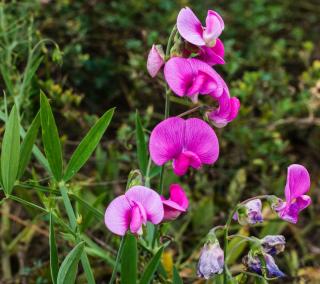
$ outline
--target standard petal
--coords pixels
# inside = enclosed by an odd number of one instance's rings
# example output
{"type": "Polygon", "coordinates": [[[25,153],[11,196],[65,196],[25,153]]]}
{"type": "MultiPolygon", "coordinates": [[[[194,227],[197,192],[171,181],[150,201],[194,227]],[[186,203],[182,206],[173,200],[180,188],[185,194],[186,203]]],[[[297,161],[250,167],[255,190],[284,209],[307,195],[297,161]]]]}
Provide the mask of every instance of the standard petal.
{"type": "Polygon", "coordinates": [[[170,186],[170,200],[171,200],[186,210],[188,208],[189,204],[189,202],[184,190],[183,189],[179,184],[173,184],[171,185],[170,186]]]}
{"type": "Polygon", "coordinates": [[[206,22],[206,26],[203,33],[203,38],[205,41],[207,46],[211,47],[215,45],[216,40],[221,34],[224,28],[224,23],[221,17],[217,12],[210,10],[209,10],[207,15],[206,22]]]}
{"type": "Polygon", "coordinates": [[[205,45],[205,42],[202,36],[203,32],[203,28],[201,23],[194,13],[192,11],[190,8],[186,7],[186,8],[181,9],[178,15],[177,20],[177,28],[181,36],[187,41],[193,44],[200,46],[205,45]]]}
{"type": "Polygon", "coordinates": [[[302,195],[303,195],[309,191],[310,185],[310,178],[309,174],[307,170],[304,166],[297,164],[293,164],[288,167],[287,180],[285,188],[285,195],[287,203],[291,203],[291,201],[302,195]]]}
{"type": "Polygon", "coordinates": [[[158,73],[161,68],[164,64],[165,63],[164,58],[164,54],[162,50],[161,46],[159,46],[153,45],[149,53],[147,61],[147,70],[151,77],[155,77],[158,73]]]}
{"type": "Polygon", "coordinates": [[[212,164],[218,159],[219,153],[219,144],[218,139],[214,131],[207,123],[200,119],[196,118],[191,118],[186,120],[185,141],[184,145],[186,150],[195,153],[199,158],[203,164],[212,164]]]}
{"type": "Polygon", "coordinates": [[[131,216],[131,207],[127,199],[124,195],[121,195],[113,200],[109,205],[106,210],[105,215],[105,224],[109,230],[115,234],[122,236],[125,235],[126,232],[129,228],[131,216]]]}
{"type": "Polygon", "coordinates": [[[192,68],[188,59],[176,57],[172,57],[165,65],[164,72],[166,82],[167,82],[170,88],[176,95],[180,96],[184,96],[188,91],[193,82],[194,78],[196,74],[192,68]]]}
{"type": "Polygon", "coordinates": [[[147,218],[147,220],[154,224],[157,224],[161,222],[164,214],[162,202],[160,197],[158,193],[151,189],[143,186],[135,186],[131,188],[125,193],[126,198],[130,201],[138,202],[142,205],[146,212],[147,218]]]}
{"type": "Polygon", "coordinates": [[[151,157],[155,164],[162,165],[168,161],[173,159],[178,156],[181,152],[183,148],[184,139],[185,123],[184,119],[177,117],[173,117],[165,120],[159,123],[153,130],[150,137],[149,148],[150,153],[151,157]]]}

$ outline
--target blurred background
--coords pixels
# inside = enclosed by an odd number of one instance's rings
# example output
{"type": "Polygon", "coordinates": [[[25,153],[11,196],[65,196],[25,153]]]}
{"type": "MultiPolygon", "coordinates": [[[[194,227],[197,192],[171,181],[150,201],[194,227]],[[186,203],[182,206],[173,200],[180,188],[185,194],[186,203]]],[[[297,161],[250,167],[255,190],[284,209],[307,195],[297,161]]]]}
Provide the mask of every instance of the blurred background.
{"type": "MultiPolygon", "coordinates": [[[[222,15],[226,26],[221,38],[226,47],[226,65],[215,67],[230,87],[231,95],[241,99],[241,110],[238,118],[223,129],[216,129],[221,147],[220,159],[213,167],[206,167],[179,180],[169,170],[166,176],[166,187],[173,182],[181,181],[191,201],[190,212],[175,222],[167,233],[174,240],[163,256],[163,265],[169,276],[175,263],[185,283],[203,283],[195,278],[195,267],[203,239],[210,228],[225,222],[229,210],[240,200],[260,194],[274,194],[283,197],[287,166],[292,163],[301,163],[310,171],[312,182],[311,193],[313,204],[303,212],[296,226],[278,220],[266,207],[264,213],[269,222],[250,228],[233,227],[234,231],[259,236],[282,233],[287,239],[286,251],[277,258],[278,265],[289,277],[276,283],[320,283],[320,209],[319,178],[320,154],[320,0],[295,1],[291,0],[220,0],[214,1],[128,0],[122,1],[76,0],[2,1],[0,8],[0,85],[5,94],[0,100],[0,107],[3,112],[6,104],[11,106],[17,93],[25,93],[21,100],[22,125],[28,127],[39,108],[39,89],[43,90],[51,100],[60,133],[66,159],[70,158],[73,150],[98,117],[109,108],[116,106],[115,115],[108,130],[94,156],[69,187],[75,192],[103,212],[112,198],[124,191],[128,173],[137,167],[134,117],[138,109],[145,128],[149,130],[164,116],[164,84],[161,76],[151,80],[146,70],[146,57],[153,43],[165,45],[180,9],[185,6],[191,7],[200,19],[204,19],[208,9],[214,9],[222,15]]],[[[9,212],[1,211],[1,236],[11,245],[8,251],[13,280],[0,283],[50,283],[47,217],[35,210],[11,202],[9,212]],[[3,224],[4,214],[11,224],[3,224]]],[[[82,228],[92,240],[106,251],[102,256],[92,254],[92,263],[98,283],[107,283],[119,240],[107,232],[102,220],[98,220],[79,205],[77,210],[83,218],[82,228]]],[[[24,178],[35,181],[47,179],[41,166],[35,161],[24,178]]],[[[239,246],[230,260],[233,273],[242,269],[241,258],[246,252],[246,246],[239,246]]],[[[191,108],[190,103],[172,98],[171,114],[176,115],[191,108]]],[[[37,193],[17,188],[16,194],[35,204],[44,198],[37,193]]],[[[69,250],[66,233],[62,231],[57,235],[61,260],[69,250]]]]}

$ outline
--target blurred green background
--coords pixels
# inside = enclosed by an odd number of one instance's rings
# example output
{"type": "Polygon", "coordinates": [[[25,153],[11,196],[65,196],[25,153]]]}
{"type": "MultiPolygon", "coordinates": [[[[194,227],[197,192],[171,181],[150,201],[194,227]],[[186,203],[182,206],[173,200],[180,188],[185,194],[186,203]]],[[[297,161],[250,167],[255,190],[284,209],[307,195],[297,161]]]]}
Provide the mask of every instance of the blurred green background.
{"type": "MultiPolygon", "coordinates": [[[[200,18],[204,19],[208,9],[218,10],[224,19],[226,27],[221,37],[226,47],[226,65],[215,67],[230,87],[231,95],[239,97],[242,108],[237,119],[224,128],[216,130],[221,146],[220,158],[213,167],[205,167],[180,179],[191,201],[190,212],[174,223],[167,233],[174,241],[164,255],[163,263],[168,273],[172,273],[172,262],[177,266],[186,283],[198,283],[195,277],[195,267],[201,242],[210,228],[225,222],[227,214],[237,201],[260,194],[277,194],[282,198],[287,166],[292,163],[301,163],[309,169],[312,180],[312,205],[302,213],[297,226],[274,220],[249,229],[252,234],[258,236],[283,233],[288,243],[285,253],[277,258],[280,268],[290,277],[275,283],[320,283],[320,211],[319,178],[320,156],[320,4],[318,0],[295,1],[291,0],[178,1],[164,0],[88,1],[56,0],[12,1],[1,5],[0,62],[1,72],[1,88],[5,91],[7,103],[11,105],[21,88],[24,70],[29,65],[35,75],[26,80],[22,90],[28,94],[21,101],[22,124],[27,128],[39,107],[39,88],[43,90],[51,100],[57,121],[66,157],[70,157],[72,151],[99,115],[111,107],[117,107],[112,123],[95,155],[70,186],[78,194],[102,211],[114,196],[124,191],[128,173],[137,167],[134,118],[136,108],[140,112],[144,127],[149,130],[164,116],[164,84],[161,76],[151,80],[146,70],[146,57],[153,42],[165,45],[180,8],[190,6],[200,18]],[[47,38],[52,39],[57,45],[43,41],[33,50],[38,42],[47,38]]],[[[10,214],[11,225],[8,236],[16,241],[11,252],[11,262],[15,283],[50,283],[48,259],[47,220],[34,210],[29,210],[12,203],[10,214]]],[[[105,230],[103,220],[96,220],[80,205],[77,210],[84,220],[83,229],[113,257],[120,241],[105,230]]],[[[98,283],[107,283],[111,270],[110,261],[95,256],[92,261],[98,283]]],[[[25,179],[38,180],[47,178],[35,160],[25,179]]],[[[176,115],[190,108],[190,104],[180,100],[174,100],[171,105],[171,115],[176,115]]],[[[241,270],[241,257],[245,250],[242,246],[231,261],[233,272],[241,270]]],[[[39,195],[21,190],[17,192],[30,202],[37,202],[39,195]]],[[[180,180],[169,172],[166,176],[166,186],[180,180]]],[[[59,253],[64,256],[68,249],[62,240],[59,253]]],[[[275,219],[266,207],[265,219],[275,219]]],[[[5,108],[4,95],[0,102],[1,111],[5,108]]],[[[242,233],[249,233],[245,227],[242,233]]],[[[61,240],[65,237],[61,231],[61,240]]]]}

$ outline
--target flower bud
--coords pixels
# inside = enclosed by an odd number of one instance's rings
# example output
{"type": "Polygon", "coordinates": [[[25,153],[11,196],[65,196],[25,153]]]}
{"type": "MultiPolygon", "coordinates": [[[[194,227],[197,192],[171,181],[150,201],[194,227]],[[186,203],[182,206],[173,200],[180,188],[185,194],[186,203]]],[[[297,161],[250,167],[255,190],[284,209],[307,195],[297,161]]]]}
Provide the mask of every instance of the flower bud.
{"type": "Polygon", "coordinates": [[[202,277],[203,278],[208,279],[212,277],[217,274],[221,274],[223,272],[224,264],[224,253],[222,249],[221,249],[218,241],[213,242],[215,243],[209,242],[207,242],[204,246],[200,254],[200,258],[198,263],[197,272],[198,277],[202,277]]]}
{"type": "Polygon", "coordinates": [[[261,211],[262,209],[262,203],[260,199],[256,199],[248,202],[239,208],[233,217],[233,219],[238,220],[239,224],[242,225],[248,225],[248,224],[252,225],[254,224],[263,222],[263,219],[261,211]]]}
{"type": "Polygon", "coordinates": [[[264,252],[268,254],[273,255],[279,254],[279,253],[284,251],[285,247],[285,237],[281,235],[268,235],[261,239],[261,245],[263,249],[264,252]]]}
{"type": "Polygon", "coordinates": [[[164,59],[165,57],[163,49],[161,45],[153,45],[149,53],[147,61],[147,70],[151,77],[155,77],[158,73],[162,66],[164,65],[165,61],[164,59]]]}
{"type": "Polygon", "coordinates": [[[285,206],[285,202],[281,199],[276,196],[272,195],[270,196],[269,196],[267,200],[270,205],[271,209],[276,212],[277,212],[284,208],[285,206]]]}

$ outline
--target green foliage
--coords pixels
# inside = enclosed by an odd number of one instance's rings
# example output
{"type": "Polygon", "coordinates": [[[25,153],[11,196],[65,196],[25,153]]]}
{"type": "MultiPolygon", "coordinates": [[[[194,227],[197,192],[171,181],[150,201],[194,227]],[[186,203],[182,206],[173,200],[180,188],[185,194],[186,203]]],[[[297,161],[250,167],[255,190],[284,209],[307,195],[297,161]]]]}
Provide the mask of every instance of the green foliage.
{"type": "Polygon", "coordinates": [[[126,233],[121,262],[121,283],[128,284],[138,283],[137,282],[137,256],[138,258],[137,251],[137,240],[135,236],[129,233],[127,235],[126,233]]]}
{"type": "Polygon", "coordinates": [[[153,257],[148,264],[145,269],[141,278],[140,283],[141,284],[147,284],[151,282],[154,274],[156,271],[160,263],[160,261],[164,247],[161,247],[153,257]]]}
{"type": "Polygon", "coordinates": [[[50,213],[49,236],[50,256],[50,269],[52,281],[55,284],[57,283],[57,279],[59,270],[59,265],[58,254],[56,245],[56,241],[54,227],[54,222],[52,213],[50,213]]]}

